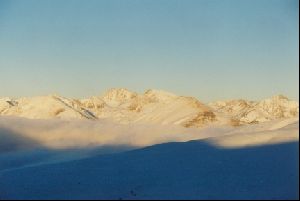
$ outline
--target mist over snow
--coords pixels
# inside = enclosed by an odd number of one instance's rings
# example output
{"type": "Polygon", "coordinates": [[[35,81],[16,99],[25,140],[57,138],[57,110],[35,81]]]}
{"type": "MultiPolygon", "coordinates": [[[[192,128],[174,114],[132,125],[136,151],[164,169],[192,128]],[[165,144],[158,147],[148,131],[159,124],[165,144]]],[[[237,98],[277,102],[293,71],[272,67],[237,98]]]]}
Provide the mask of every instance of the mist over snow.
{"type": "Polygon", "coordinates": [[[299,197],[298,167],[299,145],[299,123],[297,118],[278,120],[252,125],[238,127],[216,126],[199,129],[165,125],[125,125],[107,121],[73,120],[34,120],[12,117],[0,117],[0,124],[1,147],[0,154],[0,199],[222,199],[295,199],[299,197]]]}

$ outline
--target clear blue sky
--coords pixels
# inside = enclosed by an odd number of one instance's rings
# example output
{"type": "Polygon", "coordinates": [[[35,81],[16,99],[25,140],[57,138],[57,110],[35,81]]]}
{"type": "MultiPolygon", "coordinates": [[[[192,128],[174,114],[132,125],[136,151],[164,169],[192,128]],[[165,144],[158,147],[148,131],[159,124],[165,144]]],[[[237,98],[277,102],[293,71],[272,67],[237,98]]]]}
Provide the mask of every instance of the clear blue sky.
{"type": "Polygon", "coordinates": [[[298,101],[299,67],[299,13],[297,0],[105,0],[79,0],[34,0],[0,0],[0,96],[11,96],[15,97],[39,95],[54,93],[72,97],[85,97],[102,94],[106,89],[114,87],[123,87],[139,92],[152,88],[167,90],[182,95],[194,96],[205,102],[220,99],[246,98],[255,100],[278,94],[284,94],[298,101]]]}

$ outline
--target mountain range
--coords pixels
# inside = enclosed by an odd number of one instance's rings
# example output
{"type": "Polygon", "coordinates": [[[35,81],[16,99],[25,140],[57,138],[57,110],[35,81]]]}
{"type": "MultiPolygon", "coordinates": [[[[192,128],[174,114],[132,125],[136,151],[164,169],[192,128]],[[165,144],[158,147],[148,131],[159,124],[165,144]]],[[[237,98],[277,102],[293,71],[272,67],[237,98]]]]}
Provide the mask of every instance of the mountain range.
{"type": "Polygon", "coordinates": [[[231,125],[235,126],[247,124],[254,124],[279,119],[298,117],[299,113],[299,106],[298,102],[291,100],[284,96],[279,95],[260,101],[250,101],[241,99],[224,101],[218,101],[205,104],[193,97],[179,96],[172,93],[159,90],[148,90],[141,94],[136,93],[123,88],[114,88],[109,90],[101,96],[96,96],[85,99],[73,99],[55,95],[21,98],[16,99],[10,98],[0,98],[0,115],[23,117],[33,119],[50,119],[54,118],[65,119],[88,119],[92,120],[107,119],[123,124],[140,123],[167,125],[180,125],[184,127],[203,127],[209,125],[231,125]]]}

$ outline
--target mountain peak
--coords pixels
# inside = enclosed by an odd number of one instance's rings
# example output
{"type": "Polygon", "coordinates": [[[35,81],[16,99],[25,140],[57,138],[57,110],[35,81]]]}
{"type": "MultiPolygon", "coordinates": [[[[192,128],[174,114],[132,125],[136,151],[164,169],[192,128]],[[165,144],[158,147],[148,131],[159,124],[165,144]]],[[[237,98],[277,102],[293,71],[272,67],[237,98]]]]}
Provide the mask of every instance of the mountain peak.
{"type": "Polygon", "coordinates": [[[105,93],[103,97],[104,100],[107,101],[116,101],[121,102],[119,101],[129,100],[134,98],[137,97],[137,93],[129,91],[128,89],[124,88],[112,88],[105,92],[105,93]]]}
{"type": "Polygon", "coordinates": [[[276,100],[289,100],[289,98],[281,94],[277,94],[279,95],[272,96],[271,99],[276,100]]]}
{"type": "Polygon", "coordinates": [[[149,89],[145,91],[144,96],[157,100],[163,101],[168,100],[173,98],[178,97],[178,96],[170,92],[165,91],[161,90],[151,89],[149,89]]]}

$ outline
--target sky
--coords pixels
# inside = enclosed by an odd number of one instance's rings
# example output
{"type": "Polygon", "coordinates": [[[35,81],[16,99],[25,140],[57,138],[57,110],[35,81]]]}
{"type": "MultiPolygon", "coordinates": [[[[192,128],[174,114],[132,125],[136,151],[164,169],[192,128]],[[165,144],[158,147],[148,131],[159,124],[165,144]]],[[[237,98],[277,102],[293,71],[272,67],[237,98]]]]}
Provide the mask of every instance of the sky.
{"type": "Polygon", "coordinates": [[[141,93],[148,89],[159,89],[169,91],[179,95],[194,96],[203,101],[242,98],[257,100],[281,93],[299,101],[299,4],[297,0],[132,0],[42,0],[0,0],[0,97],[14,97],[44,95],[53,93],[76,98],[81,98],[103,94],[107,89],[120,87],[141,93]]]}

